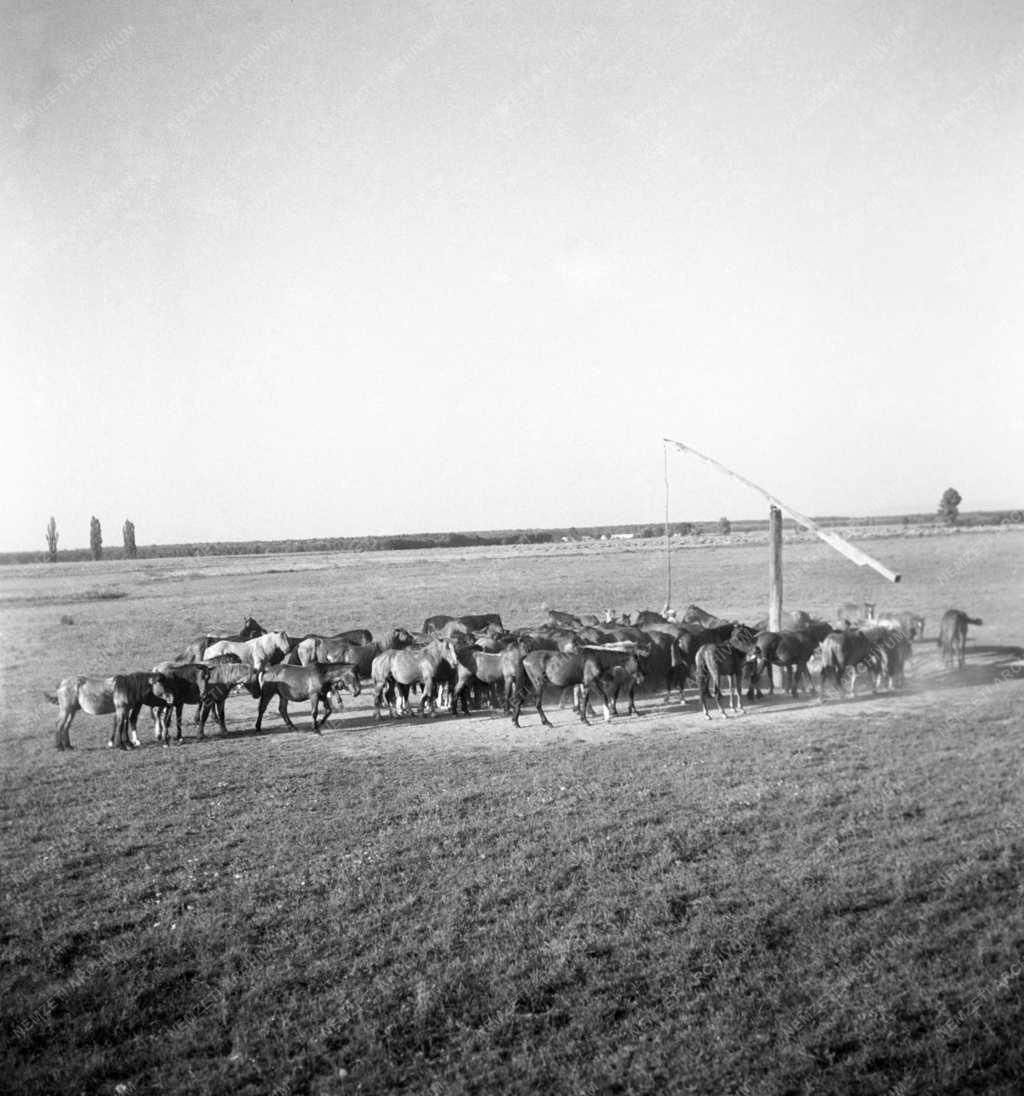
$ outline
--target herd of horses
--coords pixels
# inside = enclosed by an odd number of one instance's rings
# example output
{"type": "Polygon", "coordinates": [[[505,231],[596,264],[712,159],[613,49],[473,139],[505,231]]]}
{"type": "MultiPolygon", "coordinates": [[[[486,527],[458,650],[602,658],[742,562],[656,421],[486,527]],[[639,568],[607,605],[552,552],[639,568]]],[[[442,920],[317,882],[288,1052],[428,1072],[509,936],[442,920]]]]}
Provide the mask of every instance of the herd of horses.
{"type": "MultiPolygon", "coordinates": [[[[195,636],[178,656],[149,670],[98,677],[66,677],[48,699],[59,707],[56,748],[71,749],[70,728],[76,712],[115,716],[109,746],[138,746],[137,723],[142,707],[152,709],[157,740],[169,744],[173,714],[180,742],[184,706],[195,705],[200,739],[212,713],[225,734],[225,701],[235,691],[247,691],[258,703],[255,730],[259,732],[267,707],[276,697],[280,714],[290,729],[289,702],[308,701],[317,733],[346,692],[358,697],[365,680],[372,684],[376,720],[386,705],[392,717],[408,712],[412,689],[420,690],[420,715],[445,706],[452,715],[488,704],[502,707],[518,728],[522,705],[531,697],[542,724],[551,726],[543,707],[545,689],[573,690],[573,708],[586,724],[595,692],[601,699],[606,720],[618,714],[617,701],[624,696],[629,714],[636,713],[635,692],[642,685],[685,703],[685,686],[693,680],[706,718],[712,696],[723,718],[722,680],[730,681],[730,709],[742,714],[744,689],[748,699],[762,698],[761,681],[774,693],[776,671],[789,694],[817,693],[822,702],[830,689],[852,697],[858,672],[871,673],[873,688],[903,688],[905,663],[924,633],[924,617],[908,612],[875,614],[874,606],[846,604],[831,623],[802,611],[785,613],[778,629],[723,619],[692,604],[682,613],[642,610],[632,619],[607,612],[603,620],[547,609],[547,619],[536,627],[505,630],[498,613],[429,617],[418,633],[397,627],[378,640],[366,629],[293,638],[285,631],[268,631],[248,616],[239,634],[195,636]],[[816,656],[820,661],[819,686],[816,690],[808,665],[816,656]]],[[[968,625],[983,622],[952,608],[942,618],[937,639],[947,668],[963,668],[968,625]]]]}

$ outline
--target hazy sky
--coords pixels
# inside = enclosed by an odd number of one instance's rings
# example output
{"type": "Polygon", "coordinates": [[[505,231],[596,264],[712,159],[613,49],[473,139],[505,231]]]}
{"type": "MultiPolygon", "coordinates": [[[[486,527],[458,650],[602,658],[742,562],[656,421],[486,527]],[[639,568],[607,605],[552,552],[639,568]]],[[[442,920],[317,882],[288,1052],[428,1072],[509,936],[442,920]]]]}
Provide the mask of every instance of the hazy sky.
{"type": "MultiPolygon", "coordinates": [[[[675,437],[724,461],[807,514],[934,510],[945,487],[958,487],[966,508],[1019,507],[1024,499],[1024,185],[1024,9],[1018,0],[681,3],[603,0],[587,3],[214,3],[3,1],[0,27],[3,301],[0,322],[3,466],[0,549],[43,548],[46,519],[55,514],[65,547],[86,546],[91,513],[114,544],[128,515],[141,543],[647,522],[664,515],[662,436],[675,437]]],[[[765,516],[759,498],[680,453],[670,457],[673,520],[765,516]]]]}

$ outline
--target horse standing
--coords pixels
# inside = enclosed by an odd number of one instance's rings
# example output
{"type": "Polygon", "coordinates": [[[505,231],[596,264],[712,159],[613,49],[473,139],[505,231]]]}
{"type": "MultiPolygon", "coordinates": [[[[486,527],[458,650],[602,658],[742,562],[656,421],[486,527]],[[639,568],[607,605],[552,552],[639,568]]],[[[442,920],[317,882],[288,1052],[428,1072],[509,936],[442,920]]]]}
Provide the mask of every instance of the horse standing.
{"type": "Polygon", "coordinates": [[[731,688],[730,708],[743,715],[741,684],[743,671],[755,643],[756,635],[752,628],[742,624],[738,624],[733,627],[729,638],[721,642],[703,644],[697,652],[695,663],[702,710],[707,719],[712,719],[707,705],[713,683],[715,700],[723,719],[727,717],[721,703],[721,688],[720,679],[722,675],[729,676],[731,688]]]}

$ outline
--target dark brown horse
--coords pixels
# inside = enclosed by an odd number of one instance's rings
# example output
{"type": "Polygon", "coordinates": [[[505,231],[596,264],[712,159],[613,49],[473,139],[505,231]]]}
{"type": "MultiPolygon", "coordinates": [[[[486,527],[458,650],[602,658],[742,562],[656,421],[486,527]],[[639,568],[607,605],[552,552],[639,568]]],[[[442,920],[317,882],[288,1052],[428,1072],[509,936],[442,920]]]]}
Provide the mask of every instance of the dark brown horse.
{"type": "Polygon", "coordinates": [[[820,643],[833,630],[827,622],[815,621],[804,628],[777,632],[758,631],[753,652],[750,683],[747,692],[747,698],[762,696],[759,686],[761,676],[767,667],[769,694],[774,695],[774,677],[771,668],[777,666],[783,669],[786,682],[785,689],[796,698],[801,680],[805,679],[810,692],[814,691],[813,682],[807,667],[808,662],[820,643]]]}
{"type": "Polygon", "coordinates": [[[261,730],[263,716],[272,698],[278,696],[280,715],[290,729],[295,729],[288,713],[288,701],[308,700],[311,707],[313,731],[319,733],[318,714],[320,703],[325,705],[324,723],[332,711],[330,696],[334,696],[339,709],[342,705],[341,692],[346,689],[356,696],[360,694],[360,683],[352,667],[341,664],[314,663],[306,666],[283,665],[269,666],[259,671],[260,699],[255,728],[256,733],[261,730]]]}
{"type": "Polygon", "coordinates": [[[630,712],[635,713],[632,692],[644,673],[636,648],[614,650],[591,647],[581,647],[569,652],[538,650],[530,652],[522,661],[525,674],[536,694],[536,709],[543,725],[552,726],[542,708],[543,690],[547,684],[560,689],[581,686],[579,709],[580,721],[588,725],[587,708],[590,690],[596,689],[603,703],[606,721],[612,717],[612,691],[625,684],[630,693],[630,712]]]}
{"type": "Polygon", "coordinates": [[[225,655],[209,661],[210,678],[205,695],[198,708],[199,738],[205,738],[205,727],[211,711],[215,713],[222,733],[226,733],[225,716],[225,701],[230,694],[237,689],[245,689],[257,701],[261,694],[257,672],[251,664],[241,662],[236,655],[225,655]]]}
{"type": "Polygon", "coordinates": [[[707,718],[712,719],[707,705],[712,685],[719,712],[726,718],[726,713],[722,706],[720,678],[724,675],[729,677],[731,686],[731,708],[739,713],[743,713],[741,681],[745,665],[754,646],[756,635],[752,629],[742,624],[736,624],[732,628],[728,638],[720,642],[709,642],[702,645],[697,652],[695,663],[702,710],[707,718]]]}
{"type": "Polygon", "coordinates": [[[185,704],[200,705],[209,685],[211,669],[204,663],[194,663],[176,664],[165,662],[153,667],[153,672],[162,674],[167,677],[171,686],[171,703],[160,706],[151,706],[157,738],[164,746],[168,745],[172,711],[176,718],[176,742],[182,741],[181,715],[185,704]]]}
{"type": "Polygon", "coordinates": [[[845,693],[848,698],[854,697],[857,672],[866,670],[872,673],[873,691],[877,692],[882,672],[882,656],[870,633],[854,628],[831,632],[821,642],[821,666],[819,702],[824,703],[826,699],[826,684],[833,679],[840,696],[844,695],[844,683],[849,673],[849,686],[845,693]]]}
{"type": "Polygon", "coordinates": [[[479,684],[491,689],[501,684],[503,707],[506,713],[511,711],[513,723],[518,726],[525,675],[523,667],[524,652],[518,645],[511,645],[498,652],[486,652],[470,647],[461,648],[458,653],[460,668],[456,683],[452,706],[457,709],[460,700],[464,700],[467,688],[479,684]]]}

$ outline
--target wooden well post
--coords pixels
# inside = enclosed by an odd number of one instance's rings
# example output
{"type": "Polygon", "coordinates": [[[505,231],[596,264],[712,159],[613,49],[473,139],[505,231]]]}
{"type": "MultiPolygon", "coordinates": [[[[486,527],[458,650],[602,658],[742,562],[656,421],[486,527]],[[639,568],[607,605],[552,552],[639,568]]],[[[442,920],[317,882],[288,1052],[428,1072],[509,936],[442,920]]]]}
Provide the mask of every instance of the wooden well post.
{"type": "MultiPolygon", "coordinates": [[[[783,595],[782,542],[782,511],[772,503],[769,514],[769,602],[768,625],[769,631],[777,632],[781,630],[783,595]]],[[[772,667],[773,682],[776,687],[784,687],[783,673],[781,667],[772,667]]]]}

